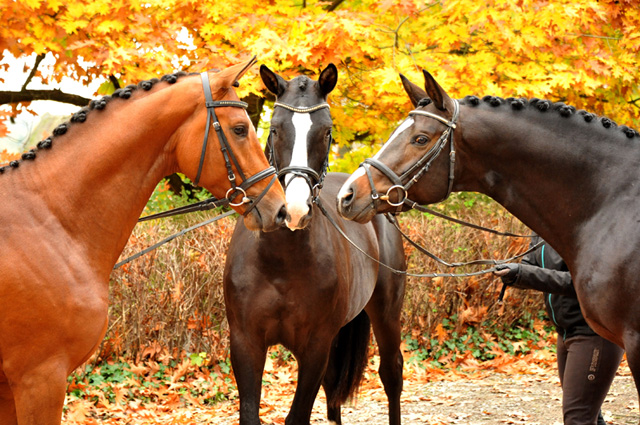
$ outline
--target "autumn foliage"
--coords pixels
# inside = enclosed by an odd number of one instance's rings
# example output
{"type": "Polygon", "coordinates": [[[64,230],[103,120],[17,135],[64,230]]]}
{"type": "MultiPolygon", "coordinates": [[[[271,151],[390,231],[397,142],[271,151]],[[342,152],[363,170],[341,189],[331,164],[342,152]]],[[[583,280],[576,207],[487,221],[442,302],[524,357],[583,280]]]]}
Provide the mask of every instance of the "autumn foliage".
{"type": "MultiPolygon", "coordinates": [[[[92,0],[66,3],[58,0],[0,0],[0,72],[8,69],[7,57],[29,58],[20,90],[7,90],[0,84],[0,137],[6,131],[2,121],[41,99],[71,100],[56,91],[64,77],[87,83],[101,81],[100,95],[119,87],[176,70],[197,71],[224,67],[252,56],[287,78],[306,73],[313,77],[331,61],[339,67],[339,81],[329,100],[338,144],[331,161],[334,170],[350,171],[379,145],[411,107],[398,79],[399,72],[421,85],[421,69],[429,70],[448,93],[459,98],[469,94],[545,98],[574,105],[638,129],[640,113],[640,14],[636,0],[521,0],[511,1],[359,0],[273,0],[257,1],[175,0],[92,0]],[[32,90],[29,84],[36,78],[51,86],[51,90],[32,90]],[[46,55],[54,59],[52,66],[38,65],[46,55]]],[[[112,273],[108,335],[92,360],[70,380],[66,423],[122,423],[123,418],[153,422],[159,413],[187,405],[193,409],[171,423],[192,423],[197,416],[214,421],[198,408],[237,395],[228,365],[228,337],[221,287],[224,254],[235,222],[231,218],[199,230],[112,273]]],[[[403,319],[405,359],[412,361],[407,370],[421,379],[434,379],[445,373],[443,367],[455,373],[490,368],[507,372],[552,362],[548,352],[537,350],[554,342],[542,320],[540,295],[509,289],[504,305],[497,302],[500,283],[490,276],[467,278],[409,279],[403,319]],[[522,339],[509,331],[529,332],[522,339]]],[[[477,234],[414,212],[402,216],[402,227],[445,259],[503,258],[521,251],[528,242],[477,234]]],[[[489,227],[526,232],[522,225],[494,204],[459,195],[445,207],[452,214],[489,227]]],[[[195,216],[139,225],[132,236],[123,257],[204,218],[195,216]]],[[[267,378],[291,393],[295,366],[285,351],[275,350],[267,361],[267,378]]],[[[407,248],[410,268],[417,272],[444,271],[407,248]]],[[[257,74],[243,80],[240,95],[267,95],[257,74]]],[[[0,152],[0,165],[20,156],[0,152]]],[[[367,382],[379,382],[371,366],[367,382]]],[[[276,408],[265,404],[265,413],[276,408]]],[[[87,99],[73,99],[79,106],[87,99]]]]}
{"type": "MultiPolygon", "coordinates": [[[[35,75],[54,87],[65,76],[87,83],[95,79],[125,85],[177,69],[196,71],[214,67],[221,68],[252,55],[287,78],[302,73],[314,75],[332,61],[340,71],[338,86],[330,98],[339,143],[380,142],[409,108],[397,76],[400,71],[420,84],[420,69],[428,69],[451,95],[461,97],[467,94],[536,97],[560,100],[632,126],[640,115],[640,76],[636,70],[640,57],[640,17],[635,0],[579,0],[473,1],[365,0],[354,2],[320,0],[239,2],[165,0],[158,3],[138,0],[70,2],[31,0],[16,2],[5,0],[1,9],[0,56],[54,55],[56,64],[50,69],[35,69],[35,75]]],[[[243,93],[265,93],[258,78],[243,80],[243,93]]],[[[0,105],[8,99],[0,90],[0,105]]]]}

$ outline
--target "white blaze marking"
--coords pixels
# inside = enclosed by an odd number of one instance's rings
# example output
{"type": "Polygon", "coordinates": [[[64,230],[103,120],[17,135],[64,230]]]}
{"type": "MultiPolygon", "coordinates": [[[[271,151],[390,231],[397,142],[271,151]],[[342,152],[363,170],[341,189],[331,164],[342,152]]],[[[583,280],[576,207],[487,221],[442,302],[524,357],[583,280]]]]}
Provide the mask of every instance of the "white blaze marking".
{"type": "Polygon", "coordinates": [[[392,134],[388,140],[378,152],[374,157],[374,159],[379,159],[384,150],[403,132],[408,128],[414,124],[414,120],[412,117],[408,117],[392,134]]]}
{"type": "MultiPolygon", "coordinates": [[[[408,117],[392,134],[388,140],[373,158],[379,160],[380,156],[387,147],[403,132],[414,124],[414,120],[412,117],[408,117]]],[[[342,199],[348,195],[349,189],[354,182],[361,177],[365,176],[365,171],[363,167],[359,167],[347,180],[343,185],[340,190],[338,194],[338,199],[342,199]]]]}
{"type": "MultiPolygon", "coordinates": [[[[309,208],[307,202],[311,194],[309,186],[304,178],[298,177],[289,174],[285,176],[285,183],[287,186],[286,193],[287,211],[292,219],[286,223],[292,230],[296,228],[301,218],[308,214],[309,208]]],[[[307,137],[312,125],[310,114],[294,113],[292,119],[295,134],[294,143],[290,166],[308,166],[307,137]]]]}

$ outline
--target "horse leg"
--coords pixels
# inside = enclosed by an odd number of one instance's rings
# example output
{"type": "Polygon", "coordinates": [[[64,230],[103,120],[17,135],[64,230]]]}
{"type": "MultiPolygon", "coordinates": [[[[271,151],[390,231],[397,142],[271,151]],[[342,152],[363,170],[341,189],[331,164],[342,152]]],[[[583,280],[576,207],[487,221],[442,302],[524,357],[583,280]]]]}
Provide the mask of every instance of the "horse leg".
{"type": "Polygon", "coordinates": [[[10,374],[10,370],[6,373],[11,383],[11,389],[15,403],[15,410],[19,425],[60,425],[67,384],[67,366],[56,361],[42,362],[36,367],[18,374],[10,374]]]}
{"type": "Polygon", "coordinates": [[[624,348],[626,352],[627,361],[632,374],[638,395],[639,402],[640,400],[640,332],[633,330],[627,330],[623,336],[624,348]]]}
{"type": "Polygon", "coordinates": [[[380,360],[379,374],[389,403],[389,425],[400,425],[401,419],[400,399],[403,385],[403,357],[400,349],[401,341],[401,323],[400,323],[402,303],[404,296],[404,282],[390,278],[384,281],[390,283],[385,286],[378,286],[365,310],[369,315],[376,340],[379,348],[380,360]]]}
{"type": "Polygon", "coordinates": [[[389,425],[399,425],[401,421],[400,399],[403,385],[402,369],[403,371],[403,359],[400,347],[401,340],[399,320],[395,323],[372,319],[372,325],[375,337],[379,348],[380,358],[379,374],[389,403],[389,425]]]}
{"type": "Polygon", "coordinates": [[[285,425],[306,425],[310,424],[310,417],[315,400],[327,368],[331,346],[332,337],[316,335],[313,342],[306,345],[303,350],[298,350],[299,354],[295,353],[298,363],[298,382],[293,402],[289,413],[285,421],[285,425]]]}
{"type": "Polygon", "coordinates": [[[0,425],[17,425],[17,418],[16,413],[15,404],[12,391],[7,382],[2,382],[0,385],[0,425]]]}
{"type": "Polygon", "coordinates": [[[246,333],[232,328],[230,334],[230,353],[231,361],[238,388],[240,403],[240,425],[260,425],[259,412],[261,393],[262,378],[267,350],[266,346],[260,343],[265,338],[252,338],[246,333]]]}

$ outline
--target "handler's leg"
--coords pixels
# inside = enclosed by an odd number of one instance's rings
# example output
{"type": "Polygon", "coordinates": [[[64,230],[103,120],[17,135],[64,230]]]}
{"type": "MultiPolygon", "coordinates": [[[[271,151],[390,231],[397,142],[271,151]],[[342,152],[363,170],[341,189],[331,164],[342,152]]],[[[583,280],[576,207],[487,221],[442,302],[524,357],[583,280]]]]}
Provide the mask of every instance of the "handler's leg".
{"type": "Polygon", "coordinates": [[[565,425],[573,425],[597,424],[600,410],[619,365],[624,352],[619,346],[599,336],[576,336],[563,341],[559,336],[558,347],[558,352],[566,350],[566,359],[561,377],[563,392],[563,413],[565,425]]]}

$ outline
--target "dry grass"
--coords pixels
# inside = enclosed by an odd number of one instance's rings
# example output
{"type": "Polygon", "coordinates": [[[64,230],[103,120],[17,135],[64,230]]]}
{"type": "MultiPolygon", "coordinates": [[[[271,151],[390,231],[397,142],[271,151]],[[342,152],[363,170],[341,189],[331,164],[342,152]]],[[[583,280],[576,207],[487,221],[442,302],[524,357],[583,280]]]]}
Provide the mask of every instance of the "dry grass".
{"type": "MultiPolygon", "coordinates": [[[[228,329],[225,317],[222,278],[226,251],[235,223],[234,218],[227,218],[182,236],[157,250],[114,271],[111,278],[110,305],[110,326],[99,356],[104,358],[114,355],[139,360],[167,355],[176,356],[183,352],[191,353],[208,352],[212,364],[227,357],[228,329]]],[[[425,340],[435,332],[442,332],[441,322],[456,315],[456,329],[483,323],[499,323],[508,327],[522,319],[534,317],[542,308],[541,296],[535,293],[509,289],[504,305],[497,304],[497,297],[502,285],[491,274],[467,278],[408,278],[404,314],[404,328],[407,333],[421,334],[425,340]]],[[[464,261],[479,258],[504,258],[526,249],[528,240],[499,237],[462,227],[428,215],[412,212],[401,215],[401,225],[410,236],[446,260],[464,261]]],[[[448,206],[456,217],[493,228],[526,234],[529,230],[494,203],[479,202],[468,208],[461,199],[448,206]]],[[[213,215],[202,213],[178,218],[142,223],[137,226],[121,258],[139,251],[165,237],[213,215]]],[[[442,267],[405,245],[410,269],[416,273],[453,271],[442,267]]]]}
{"type": "MultiPolygon", "coordinates": [[[[226,218],[191,232],[126,265],[112,273],[110,295],[110,324],[102,354],[120,356],[126,353],[128,357],[139,359],[167,354],[174,355],[183,351],[194,353],[205,352],[213,354],[225,352],[228,339],[222,285],[222,278],[226,251],[235,223],[234,219],[226,218]]],[[[124,258],[137,252],[165,237],[212,216],[212,214],[195,214],[179,218],[141,223],[137,226],[122,256],[124,258]]]]}

